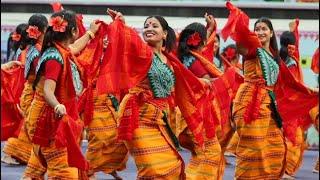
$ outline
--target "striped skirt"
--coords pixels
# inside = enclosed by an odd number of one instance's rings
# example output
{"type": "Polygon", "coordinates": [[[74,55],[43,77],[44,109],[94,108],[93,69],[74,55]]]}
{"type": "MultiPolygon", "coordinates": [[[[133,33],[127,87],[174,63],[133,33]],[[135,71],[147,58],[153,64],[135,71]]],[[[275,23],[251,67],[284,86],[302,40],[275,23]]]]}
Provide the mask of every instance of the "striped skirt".
{"type": "Polygon", "coordinates": [[[294,176],[300,167],[301,167],[303,159],[303,154],[306,147],[305,143],[304,142],[304,137],[303,132],[301,128],[299,128],[297,129],[296,138],[296,144],[291,144],[293,143],[288,140],[286,140],[287,149],[286,156],[286,168],[285,173],[291,176],[294,176]]]}
{"type": "Polygon", "coordinates": [[[112,105],[110,98],[106,95],[101,95],[97,96],[96,91],[93,92],[94,102],[94,107],[93,118],[91,122],[87,128],[88,138],[88,148],[86,152],[86,157],[89,162],[91,170],[88,174],[92,174],[95,172],[101,171],[105,173],[110,173],[114,171],[118,171],[122,170],[126,168],[126,164],[128,157],[128,151],[124,143],[117,141],[117,129],[116,114],[115,110],[112,105]]]}
{"type": "MultiPolygon", "coordinates": [[[[222,154],[220,145],[218,140],[216,136],[210,139],[205,138],[204,149],[194,144],[194,138],[190,130],[186,129],[180,136],[179,139],[185,135],[184,139],[192,141],[193,147],[191,150],[191,158],[189,163],[186,168],[186,179],[195,180],[201,179],[208,180],[218,180],[222,179],[224,171],[225,165],[224,159],[222,154]]],[[[188,148],[190,151],[190,145],[188,148]]]]}
{"type": "MultiPolygon", "coordinates": [[[[152,104],[144,103],[139,110],[139,127],[133,131],[133,139],[129,141],[125,141],[130,153],[133,157],[138,171],[137,179],[168,179],[172,180],[184,178],[184,164],[183,160],[176,149],[165,127],[165,124],[162,118],[164,115],[162,111],[158,108],[152,104]]],[[[120,112],[124,106],[120,105],[120,112]]]]}
{"type": "Polygon", "coordinates": [[[284,173],[285,165],[285,155],[286,149],[283,134],[280,128],[277,127],[270,105],[271,101],[266,89],[260,89],[260,96],[261,102],[259,105],[258,116],[249,123],[244,122],[244,115],[250,103],[251,103],[254,91],[252,85],[244,82],[239,89],[233,105],[233,117],[236,124],[239,141],[236,151],[236,161],[235,178],[238,179],[252,180],[261,179],[280,179],[284,173]]]}
{"type": "MultiPolygon", "coordinates": [[[[3,151],[4,153],[13,157],[19,161],[26,164],[28,161],[30,157],[32,146],[31,142],[26,133],[26,130],[23,124],[18,136],[18,138],[9,138],[4,147],[3,151]]],[[[32,88],[32,83],[28,81],[24,84],[24,89],[21,96],[20,101],[20,106],[22,111],[23,111],[25,119],[27,119],[32,100],[33,100],[34,92],[32,88]]]]}

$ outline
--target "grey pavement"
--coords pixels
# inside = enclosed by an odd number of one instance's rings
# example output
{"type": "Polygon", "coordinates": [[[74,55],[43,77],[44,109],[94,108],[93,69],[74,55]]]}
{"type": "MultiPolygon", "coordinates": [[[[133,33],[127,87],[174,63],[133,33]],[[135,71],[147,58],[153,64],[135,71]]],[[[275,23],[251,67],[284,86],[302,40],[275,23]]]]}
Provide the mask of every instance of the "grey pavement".
{"type": "MultiPolygon", "coordinates": [[[[305,151],[303,163],[296,176],[296,180],[315,180],[319,179],[319,174],[312,173],[313,167],[317,158],[319,154],[319,150],[315,151],[305,151]]],[[[25,168],[25,166],[8,166],[1,162],[1,180],[18,180],[20,179],[25,168]]],[[[132,158],[130,157],[127,163],[127,168],[123,171],[118,174],[125,180],[132,180],[136,179],[136,167],[132,158]]],[[[226,157],[231,164],[231,165],[226,166],[224,177],[224,180],[233,180],[234,175],[235,161],[235,157],[226,157]]],[[[113,179],[112,176],[104,174],[100,172],[96,174],[98,180],[102,180],[113,179]]],[[[190,153],[186,150],[182,150],[180,153],[187,164],[190,157],[190,153]]],[[[82,148],[83,152],[85,151],[87,144],[83,142],[82,148]]],[[[5,142],[1,142],[1,149],[3,148],[5,142]]],[[[3,156],[3,152],[1,151],[1,157],[3,156]]]]}

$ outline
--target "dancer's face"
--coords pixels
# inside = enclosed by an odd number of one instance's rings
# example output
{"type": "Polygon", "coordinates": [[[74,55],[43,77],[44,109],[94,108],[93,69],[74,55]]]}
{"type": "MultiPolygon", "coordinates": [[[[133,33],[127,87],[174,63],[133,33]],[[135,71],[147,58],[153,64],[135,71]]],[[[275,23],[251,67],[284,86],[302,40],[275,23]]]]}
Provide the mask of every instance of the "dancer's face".
{"type": "Polygon", "coordinates": [[[159,43],[162,43],[164,39],[165,40],[167,35],[167,31],[164,31],[163,28],[160,23],[156,18],[152,17],[152,18],[147,19],[144,25],[143,33],[143,37],[144,39],[148,44],[153,46],[159,43]]]}
{"type": "Polygon", "coordinates": [[[269,43],[271,38],[273,34],[273,33],[267,25],[267,24],[263,22],[260,22],[256,24],[256,26],[254,30],[258,37],[261,43],[262,44],[269,43]]]}

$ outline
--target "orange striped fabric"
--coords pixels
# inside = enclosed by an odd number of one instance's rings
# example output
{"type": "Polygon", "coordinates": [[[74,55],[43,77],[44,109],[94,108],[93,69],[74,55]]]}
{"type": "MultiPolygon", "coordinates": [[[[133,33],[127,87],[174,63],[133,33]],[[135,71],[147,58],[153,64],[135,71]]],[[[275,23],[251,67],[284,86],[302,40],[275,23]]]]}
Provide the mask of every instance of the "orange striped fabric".
{"type": "Polygon", "coordinates": [[[68,163],[68,159],[67,148],[57,148],[54,143],[51,143],[49,147],[41,147],[37,145],[33,145],[33,147],[30,159],[24,173],[23,177],[29,177],[33,179],[43,179],[46,172],[48,176],[48,180],[52,180],[56,179],[63,180],[78,180],[78,169],[73,167],[69,167],[68,163]]]}
{"type": "Polygon", "coordinates": [[[125,169],[128,156],[128,151],[124,143],[117,141],[117,113],[112,105],[111,99],[109,98],[107,94],[97,95],[96,89],[93,92],[93,103],[94,105],[93,118],[87,128],[88,138],[88,148],[86,152],[86,157],[89,162],[90,166],[90,170],[89,175],[95,172],[101,171],[107,174],[115,171],[119,171],[125,169]]]}
{"type": "Polygon", "coordinates": [[[189,129],[185,129],[180,136],[185,136],[184,139],[192,142],[185,142],[181,144],[184,147],[184,143],[193,144],[191,149],[190,146],[185,148],[191,150],[191,156],[189,163],[186,168],[186,179],[195,180],[199,179],[210,180],[219,180],[223,178],[224,171],[225,167],[225,163],[224,159],[222,155],[221,148],[217,136],[209,139],[205,137],[204,149],[194,143],[195,141],[193,136],[189,129]]]}
{"type": "Polygon", "coordinates": [[[304,137],[302,128],[300,127],[298,127],[296,135],[296,141],[294,145],[290,140],[286,140],[287,151],[286,154],[286,168],[285,173],[291,176],[294,176],[302,165],[303,158],[303,154],[306,147],[306,145],[304,141],[304,137]]]}
{"type": "Polygon", "coordinates": [[[239,141],[236,151],[236,161],[235,178],[248,180],[252,179],[280,179],[285,171],[285,156],[286,148],[282,131],[277,126],[271,108],[271,99],[268,93],[268,88],[261,84],[256,84],[262,76],[258,58],[254,59],[246,60],[244,66],[245,82],[240,86],[234,101],[233,112],[233,117],[236,124],[239,141]],[[257,106],[258,113],[255,119],[250,119],[250,123],[245,122],[244,116],[250,103],[251,103],[252,99],[258,91],[260,102],[257,106]]]}
{"type": "MultiPolygon", "coordinates": [[[[162,118],[164,117],[163,111],[169,112],[169,107],[165,108],[160,108],[153,104],[146,102],[139,106],[139,127],[134,130],[132,140],[128,141],[125,141],[127,147],[130,153],[133,157],[137,168],[137,179],[179,179],[184,177],[184,163],[182,159],[169,136],[165,127],[165,123],[162,118]]],[[[120,105],[119,114],[120,118],[124,113],[129,113],[125,111],[126,103],[131,96],[131,94],[127,94],[122,101],[120,105]]],[[[132,93],[143,90],[139,88],[134,88],[129,91],[132,93]]]]}

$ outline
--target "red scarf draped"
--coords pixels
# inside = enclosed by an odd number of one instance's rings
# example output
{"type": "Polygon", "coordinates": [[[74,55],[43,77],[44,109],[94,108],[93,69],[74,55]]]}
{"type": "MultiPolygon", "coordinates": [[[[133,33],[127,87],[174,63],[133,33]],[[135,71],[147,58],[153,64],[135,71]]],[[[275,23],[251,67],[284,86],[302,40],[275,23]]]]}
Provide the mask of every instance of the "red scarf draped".
{"type": "MultiPolygon", "coordinates": [[[[118,93],[123,90],[127,90],[135,86],[144,79],[145,79],[151,65],[153,53],[150,47],[142,41],[138,34],[133,29],[126,27],[120,20],[116,20],[109,25],[107,32],[110,41],[107,49],[105,53],[97,83],[97,89],[98,93],[118,93]]],[[[202,134],[203,130],[201,109],[197,108],[204,93],[204,88],[200,81],[189,71],[186,69],[174,55],[168,53],[164,53],[173,67],[176,79],[175,90],[175,100],[186,120],[189,128],[193,133],[198,143],[203,145],[203,138],[202,134]]]]}
{"type": "Polygon", "coordinates": [[[314,92],[306,87],[296,79],[294,77],[284,63],[281,60],[280,65],[280,73],[274,90],[276,97],[278,109],[280,114],[283,121],[283,127],[285,135],[290,141],[295,142],[296,133],[297,127],[301,127],[305,129],[311,125],[312,121],[309,114],[310,110],[314,107],[319,103],[318,97],[319,93],[314,92]]]}
{"type": "Polygon", "coordinates": [[[94,107],[93,100],[93,91],[95,87],[98,74],[99,74],[100,68],[100,59],[103,55],[103,43],[102,41],[106,33],[106,32],[108,25],[102,22],[100,23],[102,23],[97,33],[96,32],[96,37],[92,40],[90,42],[77,58],[82,67],[87,71],[85,71],[86,87],[85,91],[82,94],[79,99],[78,108],[79,112],[84,112],[84,124],[85,126],[89,125],[92,120],[93,116],[94,107]]]}
{"type": "Polygon", "coordinates": [[[23,90],[25,81],[24,76],[24,67],[15,67],[11,69],[7,70],[1,69],[1,141],[6,140],[11,137],[17,137],[19,133],[23,120],[23,118],[18,108],[19,100],[23,90]]]}

